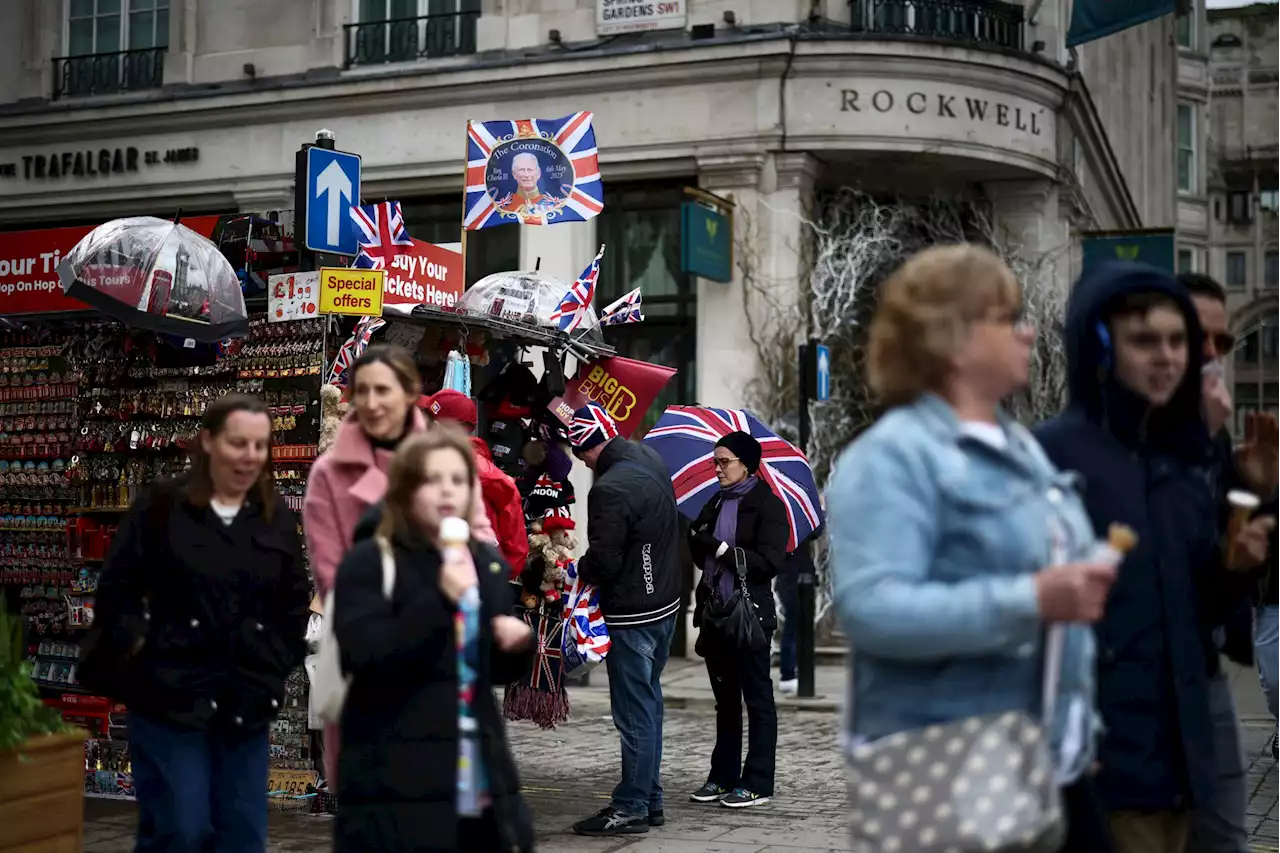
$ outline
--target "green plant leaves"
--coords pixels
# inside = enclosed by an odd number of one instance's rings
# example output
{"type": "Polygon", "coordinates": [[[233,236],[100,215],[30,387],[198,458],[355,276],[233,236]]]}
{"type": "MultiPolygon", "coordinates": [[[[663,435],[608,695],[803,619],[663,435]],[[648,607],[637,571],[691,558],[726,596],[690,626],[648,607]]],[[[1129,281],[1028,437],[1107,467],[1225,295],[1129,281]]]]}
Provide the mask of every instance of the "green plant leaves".
{"type": "Polygon", "coordinates": [[[31,737],[74,730],[63,721],[58,711],[43,705],[37,685],[31,678],[31,669],[26,659],[21,618],[9,612],[4,596],[0,593],[0,753],[19,747],[31,737]]]}

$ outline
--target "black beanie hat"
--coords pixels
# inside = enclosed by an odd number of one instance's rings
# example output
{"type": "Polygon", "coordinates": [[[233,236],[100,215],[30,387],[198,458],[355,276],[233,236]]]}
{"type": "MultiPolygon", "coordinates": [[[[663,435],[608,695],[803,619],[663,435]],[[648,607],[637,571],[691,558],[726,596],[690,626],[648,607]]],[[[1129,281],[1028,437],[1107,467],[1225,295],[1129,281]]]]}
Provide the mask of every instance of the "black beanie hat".
{"type": "Polygon", "coordinates": [[[746,467],[749,474],[756,474],[761,463],[762,455],[762,449],[758,441],[748,433],[743,431],[737,431],[724,436],[717,442],[716,447],[722,447],[731,451],[746,467]]]}

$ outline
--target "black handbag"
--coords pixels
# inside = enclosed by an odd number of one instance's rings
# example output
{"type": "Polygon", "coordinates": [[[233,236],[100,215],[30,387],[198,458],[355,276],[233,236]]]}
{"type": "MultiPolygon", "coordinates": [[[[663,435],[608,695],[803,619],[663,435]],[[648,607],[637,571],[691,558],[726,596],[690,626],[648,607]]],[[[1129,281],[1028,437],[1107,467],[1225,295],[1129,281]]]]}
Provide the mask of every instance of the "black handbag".
{"type": "Polygon", "coordinates": [[[754,603],[746,585],[746,562],[744,549],[734,547],[736,581],[734,590],[727,600],[720,599],[716,585],[712,584],[711,596],[704,609],[698,645],[702,645],[702,636],[706,633],[715,651],[723,652],[736,651],[762,651],[768,649],[768,642],[754,603]]]}

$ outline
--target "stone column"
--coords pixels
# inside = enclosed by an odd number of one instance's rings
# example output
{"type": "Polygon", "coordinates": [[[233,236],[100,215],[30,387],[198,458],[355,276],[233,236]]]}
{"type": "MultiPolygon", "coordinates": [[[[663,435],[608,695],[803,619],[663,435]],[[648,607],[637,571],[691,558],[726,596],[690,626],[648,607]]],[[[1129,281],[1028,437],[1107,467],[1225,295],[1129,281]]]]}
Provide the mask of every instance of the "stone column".
{"type": "Polygon", "coordinates": [[[1071,229],[1061,213],[1060,187],[1050,179],[1032,179],[988,182],[982,186],[993,207],[994,223],[998,229],[997,238],[1030,262],[1046,256],[1053,262],[1053,280],[1064,292],[1070,288],[1074,273],[1071,229]]]}
{"type": "Polygon", "coordinates": [[[22,31],[21,46],[22,61],[20,77],[16,84],[15,100],[50,99],[53,94],[55,72],[53,58],[65,56],[66,46],[63,41],[65,3],[50,3],[45,0],[25,0],[19,4],[20,9],[12,15],[17,19],[12,23],[22,31]]]}
{"type": "Polygon", "coordinates": [[[193,83],[194,77],[194,55],[198,30],[199,0],[175,0],[170,3],[169,16],[169,47],[165,57],[163,82],[168,85],[193,83]]]}
{"type": "Polygon", "coordinates": [[[805,153],[752,153],[699,157],[699,186],[735,202],[735,268],[732,283],[698,280],[697,386],[699,402],[708,406],[736,408],[747,406],[751,382],[761,376],[761,358],[751,339],[753,328],[760,340],[774,338],[779,330],[794,325],[790,318],[800,292],[800,278],[806,270],[802,255],[805,240],[803,214],[811,199],[817,161],[805,153]]]}
{"type": "Polygon", "coordinates": [[[313,3],[313,16],[312,36],[308,64],[309,68],[343,68],[345,65],[347,45],[344,24],[351,23],[352,4],[347,0],[319,0],[313,3]]]}

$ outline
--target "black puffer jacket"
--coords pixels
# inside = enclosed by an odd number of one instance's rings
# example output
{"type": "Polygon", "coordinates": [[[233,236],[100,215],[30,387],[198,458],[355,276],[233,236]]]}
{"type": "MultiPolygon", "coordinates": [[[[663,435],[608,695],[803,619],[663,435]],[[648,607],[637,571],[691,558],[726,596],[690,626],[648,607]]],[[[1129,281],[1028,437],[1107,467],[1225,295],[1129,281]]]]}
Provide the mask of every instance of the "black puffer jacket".
{"type": "MultiPolygon", "coordinates": [[[[335,588],[334,631],[341,653],[343,670],[353,677],[341,717],[340,802],[335,831],[335,851],[458,851],[458,818],[455,805],[458,743],[458,689],[454,618],[457,609],[439,590],[440,553],[431,546],[396,542],[396,582],[390,602],[383,597],[381,555],[375,540],[360,536],[373,528],[374,512],[363,520],[355,544],[339,567],[335,588]]],[[[484,765],[503,850],[533,850],[533,824],[519,791],[519,781],[492,686],[518,679],[530,666],[531,652],[508,654],[493,648],[491,620],[510,609],[509,570],[495,549],[473,541],[471,548],[479,579],[481,597],[480,656],[471,709],[479,728],[484,765]]]]}
{"type": "Polygon", "coordinates": [[[597,463],[596,480],[588,496],[588,550],[578,563],[578,573],[584,582],[598,586],[602,611],[610,628],[627,628],[658,622],[674,614],[680,607],[679,518],[674,492],[668,473],[660,457],[652,449],[620,437],[612,439],[602,450],[597,463]]]}
{"type": "Polygon", "coordinates": [[[139,633],[145,641],[126,680],[100,686],[137,713],[193,728],[227,727],[249,731],[269,724],[283,704],[285,678],[304,660],[310,585],[302,559],[296,516],[280,499],[268,518],[262,506],[251,499],[228,526],[209,507],[196,507],[184,496],[183,483],[158,482],[137,499],[122,523],[100,577],[96,597],[96,623],[115,648],[130,648],[139,633]]]}

